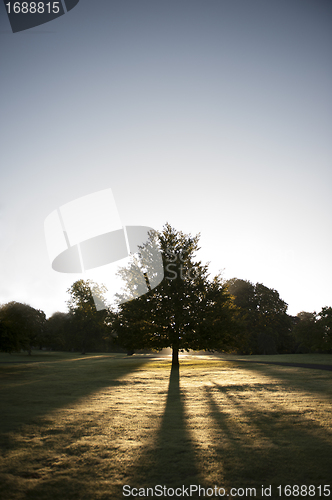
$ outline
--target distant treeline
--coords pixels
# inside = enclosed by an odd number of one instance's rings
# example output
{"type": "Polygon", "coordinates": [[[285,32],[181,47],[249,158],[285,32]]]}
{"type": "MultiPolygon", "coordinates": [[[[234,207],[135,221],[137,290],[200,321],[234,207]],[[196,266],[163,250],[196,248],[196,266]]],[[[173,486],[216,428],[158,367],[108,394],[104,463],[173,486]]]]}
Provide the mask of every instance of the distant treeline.
{"type": "MultiPolygon", "coordinates": [[[[69,291],[71,295],[68,312],[55,312],[50,318],[46,319],[45,313],[26,304],[15,302],[10,302],[0,306],[0,351],[7,352],[26,351],[30,353],[32,349],[42,349],[60,351],[97,352],[131,351],[127,336],[118,331],[119,317],[116,311],[109,309],[97,311],[94,305],[91,294],[91,284],[82,280],[73,285],[69,291]]],[[[324,307],[319,313],[302,311],[295,316],[287,315],[287,305],[280,297],[278,292],[259,283],[254,284],[248,281],[234,278],[224,283],[224,289],[230,295],[233,306],[233,314],[234,328],[231,340],[223,351],[245,354],[309,353],[318,352],[332,353],[332,307],[324,307]]],[[[158,350],[158,345],[151,343],[151,348],[158,350]]],[[[133,351],[141,346],[136,341],[133,351]]],[[[147,348],[149,344],[145,343],[140,347],[147,348]]],[[[220,350],[218,343],[215,350],[220,350]]]]}

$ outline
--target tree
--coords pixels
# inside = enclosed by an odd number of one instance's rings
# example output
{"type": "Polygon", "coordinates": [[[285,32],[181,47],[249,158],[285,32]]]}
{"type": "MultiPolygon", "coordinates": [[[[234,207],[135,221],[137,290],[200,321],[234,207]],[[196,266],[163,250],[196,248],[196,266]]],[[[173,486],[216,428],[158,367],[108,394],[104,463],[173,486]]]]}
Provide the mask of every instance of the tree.
{"type": "Polygon", "coordinates": [[[317,323],[317,317],[316,312],[308,312],[302,311],[297,314],[295,323],[292,330],[293,337],[294,337],[296,353],[309,353],[314,351],[319,348],[320,340],[319,329],[317,323]]]}
{"type": "Polygon", "coordinates": [[[138,291],[143,275],[148,283],[146,268],[147,260],[143,258],[143,268],[140,260],[134,257],[129,267],[120,269],[119,274],[125,283],[123,294],[117,296],[121,303],[114,326],[117,332],[119,343],[128,350],[147,348],[153,349],[172,348],[172,366],[179,366],[179,350],[209,350],[230,348],[235,329],[233,319],[234,311],[230,296],[226,291],[219,275],[209,282],[208,266],[195,259],[200,235],[192,236],[176,230],[167,223],[161,232],[150,233],[149,241],[140,248],[140,256],[154,254],[149,250],[157,245],[162,255],[165,276],[160,284],[139,297],[138,291]],[[130,298],[134,299],[126,302],[130,298]]]}
{"type": "Polygon", "coordinates": [[[252,311],[257,309],[257,305],[255,297],[255,286],[249,281],[236,278],[232,278],[226,282],[227,288],[229,292],[234,298],[234,304],[243,310],[252,311]]]}
{"type": "Polygon", "coordinates": [[[108,309],[97,311],[94,300],[97,296],[105,303],[103,295],[106,291],[105,286],[100,286],[90,280],[85,281],[82,279],[75,282],[67,291],[71,295],[67,303],[70,315],[70,326],[73,339],[74,348],[79,348],[84,355],[88,349],[96,349],[98,345],[102,342],[103,337],[107,335],[107,329],[108,319],[111,313],[108,309]]]}
{"type": "Polygon", "coordinates": [[[56,350],[70,350],[73,346],[71,342],[71,314],[62,312],[56,312],[48,318],[46,326],[46,345],[50,348],[56,350]]]}
{"type": "Polygon", "coordinates": [[[0,322],[1,326],[0,333],[0,350],[8,352],[27,350],[30,355],[32,347],[41,346],[43,340],[46,317],[44,312],[36,309],[26,304],[13,301],[0,306],[0,322]]]}
{"type": "Polygon", "coordinates": [[[322,308],[322,309],[318,315],[318,325],[321,336],[320,349],[324,351],[328,351],[331,352],[332,348],[332,307],[327,307],[327,306],[322,308]]]}
{"type": "Polygon", "coordinates": [[[239,338],[240,342],[238,347],[244,354],[273,354],[277,352],[281,353],[290,351],[292,346],[291,333],[291,320],[287,313],[287,303],[282,300],[276,290],[267,287],[260,283],[253,284],[249,281],[233,278],[226,283],[229,292],[234,298],[235,305],[239,307],[238,315],[242,326],[242,334],[239,338]]]}
{"type": "Polygon", "coordinates": [[[291,335],[291,320],[287,313],[288,304],[281,299],[278,292],[274,289],[269,288],[258,282],[255,287],[255,298],[257,305],[258,318],[257,327],[259,333],[258,340],[258,348],[260,354],[269,354],[290,352],[292,346],[291,335]]]}
{"type": "Polygon", "coordinates": [[[241,353],[246,354],[250,354],[257,351],[257,332],[256,328],[257,324],[257,305],[255,297],[255,286],[250,281],[234,278],[232,278],[226,282],[227,291],[231,294],[234,303],[237,308],[237,319],[240,326],[240,333],[237,337],[237,350],[241,353]]]}
{"type": "Polygon", "coordinates": [[[20,334],[20,330],[14,326],[11,312],[9,304],[1,305],[0,312],[0,351],[9,353],[21,350],[22,342],[22,338],[20,334]]]}

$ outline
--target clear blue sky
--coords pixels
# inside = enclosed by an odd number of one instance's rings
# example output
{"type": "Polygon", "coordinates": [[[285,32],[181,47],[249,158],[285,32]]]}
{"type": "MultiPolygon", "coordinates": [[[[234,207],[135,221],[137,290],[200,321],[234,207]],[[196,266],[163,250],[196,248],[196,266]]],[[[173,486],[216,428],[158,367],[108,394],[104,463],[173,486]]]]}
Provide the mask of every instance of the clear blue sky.
{"type": "Polygon", "coordinates": [[[225,278],[237,277],[275,288],[289,305],[288,313],[296,315],[301,310],[318,311],[325,305],[332,306],[332,195],[332,42],[332,3],[325,0],[81,0],[74,9],[56,20],[33,29],[13,34],[2,2],[0,6],[0,127],[0,226],[0,303],[17,300],[42,309],[49,315],[58,310],[66,311],[67,288],[80,276],[59,274],[50,268],[44,237],[44,220],[55,209],[65,203],[98,190],[112,188],[123,224],[147,225],[160,230],[166,221],[185,232],[201,233],[201,260],[210,262],[211,274],[223,268],[225,278]]]}

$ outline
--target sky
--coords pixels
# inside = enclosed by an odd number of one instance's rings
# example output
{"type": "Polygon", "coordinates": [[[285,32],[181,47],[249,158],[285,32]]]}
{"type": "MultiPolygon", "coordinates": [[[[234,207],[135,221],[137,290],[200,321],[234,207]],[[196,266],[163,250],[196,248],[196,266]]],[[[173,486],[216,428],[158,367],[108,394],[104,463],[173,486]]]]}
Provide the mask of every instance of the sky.
{"type": "MultiPolygon", "coordinates": [[[[15,300],[43,310],[49,316],[56,311],[66,311],[67,289],[85,275],[58,273],[52,269],[45,242],[44,221],[57,208],[78,198],[111,188],[122,225],[141,225],[160,230],[166,222],[185,233],[201,234],[199,259],[210,264],[211,277],[221,270],[225,279],[236,277],[276,289],[288,306],[288,313],[294,315],[301,311],[319,312],[323,306],[332,306],[332,195],[332,42],[332,3],[327,0],[81,0],[71,11],[49,23],[22,32],[12,33],[4,3],[0,7],[0,304],[15,300]]],[[[101,280],[109,271],[100,267],[94,276],[101,280]]],[[[112,281],[110,272],[105,280],[112,281]]]]}

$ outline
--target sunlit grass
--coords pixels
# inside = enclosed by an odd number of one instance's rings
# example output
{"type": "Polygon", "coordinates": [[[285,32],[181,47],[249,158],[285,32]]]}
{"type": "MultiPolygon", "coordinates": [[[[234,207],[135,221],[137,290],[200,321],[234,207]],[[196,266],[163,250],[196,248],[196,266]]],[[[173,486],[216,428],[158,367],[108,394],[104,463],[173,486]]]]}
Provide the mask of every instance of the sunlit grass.
{"type": "MultiPolygon", "coordinates": [[[[309,371],[279,367],[272,368],[259,365],[254,370],[238,367],[232,370],[214,370],[202,377],[202,385],[196,387],[196,392],[191,384],[186,384],[186,397],[189,425],[192,429],[193,438],[200,447],[202,461],[209,484],[256,486],[260,484],[318,484],[322,481],[329,482],[332,462],[331,453],[331,376],[317,370],[309,371]]],[[[185,385],[184,377],[181,384],[185,385]]]]}
{"type": "Polygon", "coordinates": [[[332,376],[328,371],[238,362],[233,357],[231,361],[214,357],[183,357],[179,372],[171,372],[170,359],[145,356],[103,355],[77,355],[53,353],[34,363],[0,364],[1,392],[1,420],[0,497],[9,500],[31,499],[74,500],[122,499],[123,484],[139,487],[160,484],[170,487],[193,484],[231,488],[267,485],[306,484],[330,484],[332,468],[331,427],[332,376]]]}

